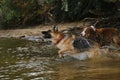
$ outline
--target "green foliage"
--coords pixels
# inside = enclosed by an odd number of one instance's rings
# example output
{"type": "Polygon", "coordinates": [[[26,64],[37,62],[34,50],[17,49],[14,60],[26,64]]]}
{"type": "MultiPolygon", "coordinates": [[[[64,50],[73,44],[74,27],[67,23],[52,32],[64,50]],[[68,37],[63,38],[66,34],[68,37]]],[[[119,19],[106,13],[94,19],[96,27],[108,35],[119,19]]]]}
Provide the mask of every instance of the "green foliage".
{"type": "Polygon", "coordinates": [[[6,26],[13,22],[14,21],[18,21],[17,15],[18,17],[18,15],[16,11],[12,9],[12,5],[10,0],[1,0],[0,6],[1,8],[1,19],[2,17],[1,21],[2,25],[6,26]]]}
{"type": "Polygon", "coordinates": [[[117,10],[117,9],[114,4],[115,2],[120,0],[117,0],[84,0],[0,0],[0,26],[3,26],[5,28],[12,28],[17,27],[21,25],[31,25],[47,23],[53,22],[52,23],[64,21],[77,21],[83,19],[83,18],[91,16],[91,14],[94,15],[104,14],[100,12],[108,12],[112,13],[112,11],[113,9],[115,13],[117,10]],[[110,6],[107,6],[108,5],[110,6]]]}
{"type": "Polygon", "coordinates": [[[0,23],[5,27],[3,28],[9,28],[13,27],[11,28],[21,25],[33,24],[37,23],[38,18],[42,13],[40,11],[40,7],[41,7],[36,0],[1,0],[0,2],[1,18],[2,19],[0,23]]]}
{"type": "Polygon", "coordinates": [[[61,20],[66,21],[75,21],[80,20],[87,16],[88,16],[89,11],[94,5],[95,7],[96,0],[57,0],[59,1],[55,1],[54,5],[57,5],[54,10],[53,13],[56,17],[57,19],[55,20],[58,20],[63,21],[61,20]]]}
{"type": "Polygon", "coordinates": [[[116,11],[117,13],[117,8],[115,4],[115,0],[108,1],[104,0],[56,0],[58,1],[54,0],[54,4],[53,4],[55,7],[52,13],[55,17],[56,18],[55,21],[77,21],[82,19],[86,17],[95,16],[99,17],[100,16],[104,16],[113,15],[114,13],[114,16],[116,11]],[[55,6],[56,5],[58,6],[55,6]]]}

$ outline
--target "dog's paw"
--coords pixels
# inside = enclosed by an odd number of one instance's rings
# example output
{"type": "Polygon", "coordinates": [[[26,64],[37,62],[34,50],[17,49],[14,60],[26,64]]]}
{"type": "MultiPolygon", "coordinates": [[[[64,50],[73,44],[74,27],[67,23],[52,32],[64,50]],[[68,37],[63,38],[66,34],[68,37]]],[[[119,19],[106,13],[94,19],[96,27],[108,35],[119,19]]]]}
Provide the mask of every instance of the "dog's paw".
{"type": "Polygon", "coordinates": [[[64,56],[61,54],[59,54],[59,58],[62,58],[64,56]]]}
{"type": "Polygon", "coordinates": [[[60,59],[64,57],[63,56],[62,54],[59,54],[59,57],[60,59]]]}

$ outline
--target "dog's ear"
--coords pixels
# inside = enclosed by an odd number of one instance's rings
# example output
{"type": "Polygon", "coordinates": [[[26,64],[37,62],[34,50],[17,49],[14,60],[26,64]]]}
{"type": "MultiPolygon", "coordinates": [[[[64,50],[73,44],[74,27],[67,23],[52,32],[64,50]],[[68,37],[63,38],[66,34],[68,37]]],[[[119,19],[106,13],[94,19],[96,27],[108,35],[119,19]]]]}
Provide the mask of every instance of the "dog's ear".
{"type": "Polygon", "coordinates": [[[54,32],[58,31],[58,26],[54,25],[53,30],[54,32]]]}

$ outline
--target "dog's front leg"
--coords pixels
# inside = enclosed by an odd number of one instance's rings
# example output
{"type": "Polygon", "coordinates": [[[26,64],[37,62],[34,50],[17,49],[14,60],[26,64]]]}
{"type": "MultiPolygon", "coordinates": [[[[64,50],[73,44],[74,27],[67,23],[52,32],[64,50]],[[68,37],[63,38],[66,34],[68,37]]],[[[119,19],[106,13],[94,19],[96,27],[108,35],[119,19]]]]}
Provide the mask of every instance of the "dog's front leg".
{"type": "Polygon", "coordinates": [[[60,58],[62,58],[64,53],[64,52],[71,51],[73,50],[71,49],[66,49],[64,50],[60,50],[58,51],[59,57],[60,58]]]}
{"type": "Polygon", "coordinates": [[[62,52],[64,51],[60,50],[58,52],[59,58],[62,58],[62,52]]]}

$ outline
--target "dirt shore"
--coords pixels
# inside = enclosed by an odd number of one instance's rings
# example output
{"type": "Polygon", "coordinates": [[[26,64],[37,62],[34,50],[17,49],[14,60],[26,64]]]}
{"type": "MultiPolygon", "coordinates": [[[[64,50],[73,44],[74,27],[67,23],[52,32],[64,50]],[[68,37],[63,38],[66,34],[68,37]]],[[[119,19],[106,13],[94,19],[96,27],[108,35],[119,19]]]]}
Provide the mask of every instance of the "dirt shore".
{"type": "MultiPolygon", "coordinates": [[[[12,37],[18,38],[22,36],[37,36],[41,35],[41,31],[50,29],[55,25],[38,25],[40,26],[36,26],[24,29],[16,29],[4,30],[0,30],[0,37],[9,37],[7,38],[12,37]]],[[[72,23],[65,23],[57,24],[59,27],[59,29],[63,29],[61,30],[75,27],[79,27],[83,26],[83,23],[81,22],[74,22],[72,23]]]]}

